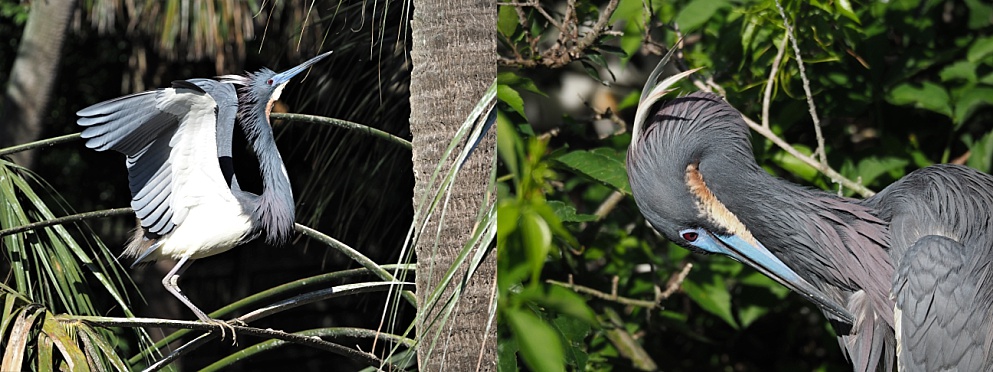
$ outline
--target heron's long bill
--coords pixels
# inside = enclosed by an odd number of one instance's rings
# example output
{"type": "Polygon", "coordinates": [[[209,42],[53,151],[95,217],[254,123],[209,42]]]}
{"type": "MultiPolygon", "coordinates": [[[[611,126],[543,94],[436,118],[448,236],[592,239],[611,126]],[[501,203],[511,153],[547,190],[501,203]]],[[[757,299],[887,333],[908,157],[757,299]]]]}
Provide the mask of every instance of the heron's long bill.
{"type": "Polygon", "coordinates": [[[277,74],[272,77],[273,83],[274,86],[288,82],[293,77],[331,54],[334,51],[330,51],[316,56],[305,62],[286,71],[277,74]]]}
{"type": "Polygon", "coordinates": [[[750,265],[764,274],[812,301],[824,310],[836,316],[841,320],[850,324],[854,324],[854,318],[852,314],[840,305],[828,299],[826,295],[801,277],[776,257],[757,240],[754,245],[736,235],[725,235],[711,234],[725,249],[725,253],[736,260],[750,265]]]}

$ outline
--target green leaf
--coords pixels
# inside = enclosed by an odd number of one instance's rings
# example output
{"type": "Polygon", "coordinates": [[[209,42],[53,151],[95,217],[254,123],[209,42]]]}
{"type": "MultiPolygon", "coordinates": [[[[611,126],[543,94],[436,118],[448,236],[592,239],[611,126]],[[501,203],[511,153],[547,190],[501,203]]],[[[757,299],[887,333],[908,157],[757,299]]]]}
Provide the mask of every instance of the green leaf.
{"type": "Polygon", "coordinates": [[[567,363],[572,366],[574,370],[582,371],[586,369],[586,365],[589,357],[585,350],[585,338],[590,333],[591,327],[589,323],[570,316],[559,315],[552,322],[552,326],[562,336],[565,343],[564,351],[567,363]]]}
{"type": "Polygon", "coordinates": [[[498,14],[498,31],[506,37],[511,38],[519,25],[517,13],[513,6],[501,5],[500,4],[498,14]]]}
{"type": "Polygon", "coordinates": [[[521,211],[520,225],[521,235],[521,241],[527,254],[528,264],[531,268],[531,279],[537,281],[541,273],[541,269],[545,264],[545,260],[548,256],[548,252],[552,247],[552,230],[548,227],[548,223],[537,213],[530,209],[525,209],[521,211]]]}
{"type": "Polygon", "coordinates": [[[519,371],[517,359],[517,353],[519,349],[516,339],[512,338],[501,338],[497,345],[497,372],[517,372],[519,371]]]}
{"type": "Polygon", "coordinates": [[[993,36],[989,36],[980,38],[973,42],[967,53],[967,60],[971,62],[977,62],[993,52],[993,36]]]}
{"type": "Polygon", "coordinates": [[[703,309],[719,317],[732,327],[738,330],[739,326],[732,317],[730,295],[725,284],[719,277],[715,275],[710,282],[702,282],[699,284],[695,281],[688,280],[683,282],[682,288],[687,295],[703,309]]]}
{"type": "Polygon", "coordinates": [[[964,2],[968,9],[967,13],[969,18],[967,27],[973,30],[978,30],[989,26],[991,17],[993,17],[993,4],[991,4],[986,0],[965,0],[964,2]]]}
{"type": "Polygon", "coordinates": [[[916,86],[910,83],[905,83],[898,85],[890,91],[887,97],[887,101],[895,105],[913,105],[914,107],[928,110],[952,117],[952,111],[950,103],[950,98],[945,88],[931,82],[924,82],[920,87],[916,86]]]}
{"type": "Polygon", "coordinates": [[[853,10],[852,6],[849,0],[836,0],[834,2],[836,11],[842,15],[846,17],[859,24],[861,23],[858,17],[853,10]]]}
{"type": "Polygon", "coordinates": [[[586,222],[595,221],[597,217],[591,214],[577,214],[576,208],[561,201],[552,200],[546,203],[553,209],[556,216],[563,222],[586,222]]]}
{"type": "Polygon", "coordinates": [[[963,80],[969,83],[974,83],[977,81],[976,66],[974,63],[962,60],[954,63],[942,69],[939,76],[943,82],[953,81],[954,80],[963,80]]]}
{"type": "Polygon", "coordinates": [[[902,173],[902,170],[910,162],[904,158],[890,157],[879,158],[873,156],[861,159],[856,167],[856,176],[861,178],[862,185],[871,185],[879,176],[896,171],[901,171],[896,173],[902,173]]]}
{"type": "Polygon", "coordinates": [[[539,372],[552,372],[565,371],[564,360],[564,354],[560,339],[554,329],[528,310],[514,309],[508,309],[504,314],[518,344],[520,354],[530,369],[539,372]]]}
{"type": "Polygon", "coordinates": [[[586,303],[585,299],[571,290],[557,285],[550,285],[548,286],[533,286],[528,288],[521,292],[519,298],[523,301],[531,301],[555,312],[568,315],[584,321],[590,324],[597,324],[596,316],[586,303]]]}
{"type": "MultiPolygon", "coordinates": [[[[814,181],[820,172],[815,168],[785,151],[778,151],[773,156],[771,160],[785,170],[808,182],[814,181]]],[[[802,154],[809,156],[813,153],[809,147],[803,145],[792,146],[802,154]]]]}
{"type": "Polygon", "coordinates": [[[675,17],[674,22],[685,32],[694,32],[702,25],[712,18],[715,13],[721,8],[729,6],[728,2],[724,0],[693,0],[680,10],[679,14],[675,17]]]}
{"type": "Polygon", "coordinates": [[[509,86],[500,84],[497,88],[497,96],[499,100],[507,104],[515,111],[523,117],[526,117],[524,110],[524,101],[518,92],[509,86]]]}
{"type": "Polygon", "coordinates": [[[631,192],[623,159],[624,153],[610,148],[599,148],[589,151],[581,150],[568,153],[557,158],[556,161],[568,169],[578,174],[584,175],[622,192],[630,196],[631,192]]]}
{"type": "Polygon", "coordinates": [[[521,76],[514,72],[500,72],[497,76],[498,84],[509,86],[519,90],[523,90],[535,93],[547,97],[547,95],[529,78],[521,76]]]}
{"type": "Polygon", "coordinates": [[[986,105],[993,105],[993,88],[980,86],[971,88],[962,92],[955,105],[954,112],[954,122],[957,129],[969,119],[976,109],[986,105]]]}
{"type": "Polygon", "coordinates": [[[993,132],[989,132],[975,142],[971,142],[967,137],[966,141],[969,147],[971,153],[965,165],[984,172],[989,172],[993,166],[993,138],[993,132]]]}

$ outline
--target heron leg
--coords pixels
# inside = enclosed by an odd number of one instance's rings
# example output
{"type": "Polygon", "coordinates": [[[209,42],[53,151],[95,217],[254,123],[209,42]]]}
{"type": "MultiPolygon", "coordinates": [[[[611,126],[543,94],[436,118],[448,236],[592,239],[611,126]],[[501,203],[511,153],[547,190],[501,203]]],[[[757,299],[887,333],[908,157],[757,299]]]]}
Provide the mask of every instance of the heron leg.
{"type": "Polygon", "coordinates": [[[205,323],[217,325],[220,330],[222,340],[226,334],[225,329],[230,330],[232,335],[232,342],[235,343],[237,337],[234,328],[226,322],[217,319],[213,319],[208,316],[188,299],[182,292],[178,284],[179,279],[188,266],[184,265],[189,261],[189,256],[183,256],[176,264],[173,269],[169,271],[163,279],[162,284],[172,295],[178,299],[190,309],[191,309],[198,318],[205,323]]]}

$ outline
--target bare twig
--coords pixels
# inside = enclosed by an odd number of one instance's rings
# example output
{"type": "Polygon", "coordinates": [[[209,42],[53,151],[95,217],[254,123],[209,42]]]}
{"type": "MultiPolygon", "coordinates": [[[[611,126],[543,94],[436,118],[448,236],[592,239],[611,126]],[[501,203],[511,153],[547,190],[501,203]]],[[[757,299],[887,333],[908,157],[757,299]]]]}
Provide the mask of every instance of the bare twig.
{"type": "MultiPolygon", "coordinates": [[[[794,148],[787,142],[774,133],[768,128],[763,126],[754,120],[742,114],[742,118],[751,129],[763,136],[791,155],[814,168],[831,179],[854,191],[864,197],[870,197],[876,193],[858,182],[846,178],[825,163],[822,163],[809,156],[803,154],[794,148]]],[[[694,80],[693,83],[701,90],[714,93],[716,89],[709,84],[699,80],[694,80]]],[[[720,93],[719,89],[716,93],[720,93]]]]}
{"type": "Polygon", "coordinates": [[[763,97],[762,114],[762,126],[765,128],[769,128],[769,112],[771,101],[772,90],[774,85],[775,79],[778,73],[780,65],[785,54],[786,44],[788,41],[788,37],[784,35],[783,39],[778,48],[777,54],[773,61],[770,71],[768,80],[765,89],[763,97]]]}
{"type": "Polygon", "coordinates": [[[668,298],[677,291],[688,275],[693,266],[691,262],[685,262],[679,271],[672,274],[667,281],[665,291],[661,290],[657,285],[655,288],[655,297],[653,301],[635,299],[619,296],[617,290],[618,280],[617,276],[613,277],[611,293],[607,293],[588,287],[575,284],[570,275],[569,282],[561,282],[549,279],[545,281],[547,283],[564,287],[579,293],[587,294],[593,297],[626,305],[648,308],[658,307],[662,301],[668,298]]]}
{"type": "Polygon", "coordinates": [[[669,279],[666,284],[666,289],[657,295],[658,301],[666,299],[676,292],[678,290],[682,283],[688,275],[693,266],[692,262],[685,262],[679,272],[674,273],[669,279]]]}
{"type": "Polygon", "coordinates": [[[819,154],[820,162],[822,166],[827,167],[826,151],[823,136],[821,131],[819,118],[816,111],[816,108],[811,91],[809,81],[805,73],[805,66],[803,63],[799,47],[791,25],[779,0],[776,0],[776,4],[785,26],[787,34],[792,43],[799,70],[808,104],[809,112],[813,121],[817,142],[817,149],[814,153],[815,156],[819,154]]]}
{"type": "Polygon", "coordinates": [[[598,207],[594,214],[596,216],[597,220],[601,220],[625,198],[625,194],[619,191],[614,190],[608,198],[598,207]]]}
{"type": "Polygon", "coordinates": [[[80,213],[51,219],[13,227],[6,229],[0,231],[0,237],[37,229],[55,225],[59,225],[71,222],[78,222],[92,218],[100,218],[114,216],[125,215],[133,213],[132,208],[118,208],[114,209],[102,210],[97,211],[80,213]]]}
{"type": "Polygon", "coordinates": [[[616,293],[610,294],[588,287],[576,284],[557,281],[549,279],[545,281],[547,283],[567,288],[576,292],[586,294],[600,299],[614,302],[629,306],[634,306],[648,308],[657,307],[658,301],[642,300],[629,298],[617,295],[616,293]]]}
{"type": "MultiPolygon", "coordinates": [[[[575,0],[568,0],[565,16],[561,23],[549,16],[537,1],[521,2],[497,3],[501,5],[518,7],[533,7],[558,29],[560,33],[556,43],[550,47],[540,52],[532,52],[537,58],[533,56],[523,56],[516,52],[513,58],[499,56],[497,65],[521,68],[534,68],[538,67],[553,68],[559,68],[584,57],[587,50],[591,48],[601,36],[611,34],[609,20],[619,4],[619,0],[610,0],[600,12],[597,20],[589,31],[584,34],[580,35],[579,30],[583,21],[577,17],[575,0]]],[[[528,42],[531,46],[531,51],[537,51],[539,37],[529,36],[528,42]]]]}

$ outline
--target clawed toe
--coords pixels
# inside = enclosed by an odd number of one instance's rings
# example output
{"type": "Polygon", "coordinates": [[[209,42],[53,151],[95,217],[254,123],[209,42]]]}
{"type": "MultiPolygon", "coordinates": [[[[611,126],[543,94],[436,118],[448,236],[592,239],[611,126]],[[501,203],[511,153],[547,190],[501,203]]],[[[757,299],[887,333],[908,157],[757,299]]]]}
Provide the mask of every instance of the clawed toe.
{"type": "MultiPolygon", "coordinates": [[[[232,341],[232,345],[237,345],[237,335],[232,325],[228,322],[222,320],[216,319],[209,319],[203,321],[217,326],[221,334],[220,336],[222,340],[225,339],[226,334],[226,330],[230,330],[232,341]]],[[[230,322],[234,323],[240,326],[245,326],[245,323],[237,319],[230,322]]]]}

